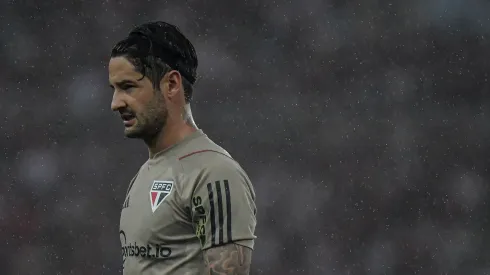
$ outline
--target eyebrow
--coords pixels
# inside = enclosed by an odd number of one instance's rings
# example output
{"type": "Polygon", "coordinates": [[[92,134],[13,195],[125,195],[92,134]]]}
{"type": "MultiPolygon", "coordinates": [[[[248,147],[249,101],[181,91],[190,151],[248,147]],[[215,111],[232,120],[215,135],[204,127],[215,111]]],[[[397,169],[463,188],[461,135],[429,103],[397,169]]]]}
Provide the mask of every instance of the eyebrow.
{"type": "MultiPolygon", "coordinates": [[[[136,85],[136,83],[130,80],[121,80],[123,81],[116,82],[115,85],[119,87],[129,84],[134,85],[136,85]]],[[[115,87],[111,84],[108,86],[113,89],[115,87]]]]}

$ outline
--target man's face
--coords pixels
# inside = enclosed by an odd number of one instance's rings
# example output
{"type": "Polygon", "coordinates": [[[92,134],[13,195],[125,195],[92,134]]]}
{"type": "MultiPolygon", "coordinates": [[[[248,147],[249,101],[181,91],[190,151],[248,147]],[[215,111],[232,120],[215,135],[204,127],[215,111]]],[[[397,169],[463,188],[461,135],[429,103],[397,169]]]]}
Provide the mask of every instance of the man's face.
{"type": "Polygon", "coordinates": [[[113,98],[111,104],[111,109],[120,113],[125,128],[124,132],[127,137],[132,138],[140,138],[146,140],[150,140],[160,133],[165,125],[167,115],[167,111],[163,94],[159,91],[155,91],[151,81],[146,77],[142,78],[142,74],[136,70],[133,64],[126,57],[113,57],[109,63],[109,81],[111,86],[114,90],[113,98]]]}

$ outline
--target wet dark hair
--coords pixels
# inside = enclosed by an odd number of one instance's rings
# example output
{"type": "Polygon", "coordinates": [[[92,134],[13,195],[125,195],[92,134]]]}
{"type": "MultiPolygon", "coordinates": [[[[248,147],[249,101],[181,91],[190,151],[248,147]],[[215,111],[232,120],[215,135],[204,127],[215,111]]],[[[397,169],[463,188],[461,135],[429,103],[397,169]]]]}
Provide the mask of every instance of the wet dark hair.
{"type": "Polygon", "coordinates": [[[126,38],[117,43],[113,48],[111,52],[111,57],[117,57],[122,56],[127,58],[144,77],[146,76],[152,81],[154,88],[158,89],[162,77],[171,70],[176,70],[181,74],[186,102],[190,102],[193,91],[193,85],[197,79],[196,71],[198,64],[197,56],[193,45],[181,32],[177,27],[168,23],[159,21],[142,24],[133,29],[126,38]]]}

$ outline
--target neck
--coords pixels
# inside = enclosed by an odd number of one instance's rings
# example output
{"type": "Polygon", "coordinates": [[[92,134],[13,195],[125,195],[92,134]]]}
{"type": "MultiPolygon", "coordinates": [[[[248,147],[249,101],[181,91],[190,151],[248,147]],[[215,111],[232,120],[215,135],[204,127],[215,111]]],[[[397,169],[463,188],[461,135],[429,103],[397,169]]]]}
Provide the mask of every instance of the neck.
{"type": "Polygon", "coordinates": [[[191,113],[189,103],[184,108],[184,109],[180,116],[177,116],[176,119],[172,119],[172,117],[169,117],[167,123],[157,136],[153,140],[145,142],[147,144],[149,152],[149,157],[152,158],[158,153],[178,143],[191,134],[198,130],[195,124],[191,113]]]}

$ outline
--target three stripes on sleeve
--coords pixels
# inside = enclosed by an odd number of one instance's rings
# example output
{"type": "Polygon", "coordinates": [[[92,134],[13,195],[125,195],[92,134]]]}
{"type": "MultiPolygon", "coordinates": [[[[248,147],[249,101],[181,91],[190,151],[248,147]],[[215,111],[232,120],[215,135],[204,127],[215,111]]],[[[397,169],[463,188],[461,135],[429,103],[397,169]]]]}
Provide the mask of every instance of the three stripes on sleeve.
{"type": "Polygon", "coordinates": [[[208,183],[207,186],[210,208],[211,241],[211,246],[222,245],[226,243],[232,242],[232,226],[231,203],[230,189],[228,179],[223,181],[217,181],[213,183],[208,183]],[[226,231],[226,239],[224,235],[224,231],[226,231]]]}

